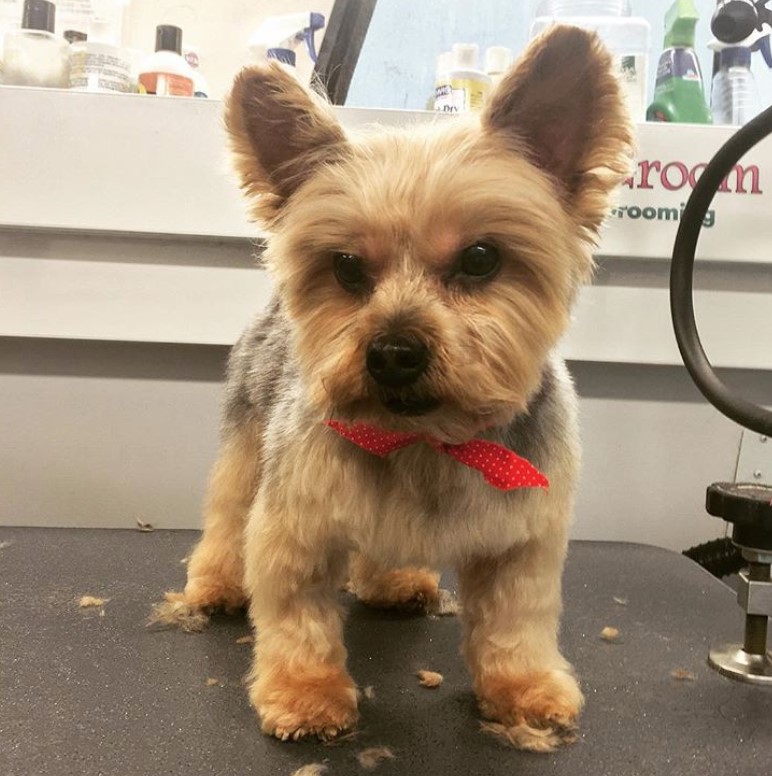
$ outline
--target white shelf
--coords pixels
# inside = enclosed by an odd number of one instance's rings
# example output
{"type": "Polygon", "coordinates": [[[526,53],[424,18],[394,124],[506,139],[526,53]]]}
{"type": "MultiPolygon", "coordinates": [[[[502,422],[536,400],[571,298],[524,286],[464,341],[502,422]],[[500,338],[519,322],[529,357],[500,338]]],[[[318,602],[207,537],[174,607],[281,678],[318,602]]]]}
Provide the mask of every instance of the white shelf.
{"type": "MultiPolygon", "coordinates": [[[[0,86],[0,227],[236,238],[254,237],[257,229],[247,222],[243,200],[229,169],[219,101],[210,100],[101,94],[0,86]]],[[[639,160],[631,187],[620,188],[618,217],[611,218],[598,251],[600,255],[667,259],[670,255],[680,211],[701,168],[734,130],[726,127],[641,124],[638,128],[639,160]]],[[[769,262],[766,229],[772,204],[772,143],[764,142],[743,161],[744,176],[730,175],[727,191],[718,194],[715,201],[715,224],[702,232],[700,257],[707,260],[769,262]]],[[[344,107],[336,109],[344,126],[351,128],[370,123],[393,125],[434,120],[435,114],[417,111],[370,110],[344,107]]]]}
{"type": "MultiPolygon", "coordinates": [[[[222,104],[215,100],[118,94],[92,94],[62,90],[0,86],[0,227],[162,235],[238,238],[254,238],[258,230],[247,219],[243,198],[230,171],[222,119],[222,104]]],[[[338,110],[344,125],[351,127],[376,121],[388,124],[431,118],[433,114],[399,111],[374,111],[344,108],[338,110]]]]}
{"type": "MultiPolygon", "coordinates": [[[[249,259],[257,229],[246,220],[242,197],[228,168],[219,102],[205,100],[74,93],[0,86],[0,336],[217,344],[231,344],[249,319],[268,301],[270,283],[249,259]]],[[[681,364],[671,330],[665,277],[677,221],[646,220],[643,214],[681,206],[691,189],[673,187],[707,160],[733,131],[728,128],[640,125],[640,155],[650,172],[639,166],[633,188],[621,187],[620,204],[626,215],[609,222],[598,254],[621,259],[656,259],[658,282],[631,284],[621,279],[583,290],[576,312],[576,321],[563,347],[571,359],[630,363],[681,364]]],[[[699,290],[700,326],[713,362],[719,366],[772,369],[772,296],[754,288],[754,273],[769,273],[772,197],[772,146],[765,144],[745,159],[745,193],[739,191],[735,174],[728,192],[717,195],[715,225],[703,231],[699,257],[720,262],[743,262],[744,288],[699,290]]],[[[339,108],[340,119],[348,128],[367,123],[399,124],[434,119],[430,113],[339,108]]]]}

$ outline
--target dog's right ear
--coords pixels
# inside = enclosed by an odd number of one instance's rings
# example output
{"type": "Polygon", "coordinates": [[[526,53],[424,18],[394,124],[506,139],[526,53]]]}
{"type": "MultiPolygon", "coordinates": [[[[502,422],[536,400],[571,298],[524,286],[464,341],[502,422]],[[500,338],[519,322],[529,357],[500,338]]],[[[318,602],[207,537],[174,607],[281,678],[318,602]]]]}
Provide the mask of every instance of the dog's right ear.
{"type": "Polygon", "coordinates": [[[254,201],[253,212],[257,219],[270,223],[279,213],[284,203],[309,176],[316,166],[342,153],[346,136],[328,104],[305,88],[294,76],[277,63],[269,63],[265,65],[246,68],[237,76],[226,103],[225,121],[242,187],[254,201]]]}

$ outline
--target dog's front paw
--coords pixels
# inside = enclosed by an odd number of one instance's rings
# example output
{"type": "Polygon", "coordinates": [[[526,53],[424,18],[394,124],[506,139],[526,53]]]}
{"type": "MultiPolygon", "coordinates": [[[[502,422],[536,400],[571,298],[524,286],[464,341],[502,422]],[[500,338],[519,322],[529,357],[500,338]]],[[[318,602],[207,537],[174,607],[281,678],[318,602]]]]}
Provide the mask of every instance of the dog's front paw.
{"type": "Polygon", "coordinates": [[[483,729],[508,744],[520,749],[542,752],[552,751],[562,744],[573,743],[576,739],[576,721],[583,705],[583,697],[575,677],[567,671],[555,670],[510,676],[490,676],[478,682],[477,691],[481,713],[488,721],[483,724],[483,729]]]}
{"type": "Polygon", "coordinates": [[[330,666],[321,666],[313,670],[293,672],[285,667],[271,671],[269,676],[257,679],[251,688],[250,697],[259,715],[263,732],[285,741],[314,736],[322,740],[331,740],[353,727],[358,720],[356,686],[343,669],[330,666]]]}

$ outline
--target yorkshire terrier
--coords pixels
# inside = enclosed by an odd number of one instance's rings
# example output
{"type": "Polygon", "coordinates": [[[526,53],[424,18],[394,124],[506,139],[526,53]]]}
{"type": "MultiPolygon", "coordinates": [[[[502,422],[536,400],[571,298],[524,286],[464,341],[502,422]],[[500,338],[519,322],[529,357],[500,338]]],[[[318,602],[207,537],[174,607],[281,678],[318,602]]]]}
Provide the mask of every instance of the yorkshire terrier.
{"type": "Polygon", "coordinates": [[[190,558],[185,592],[167,598],[196,612],[247,605],[257,636],[248,692],[265,732],[282,739],[335,737],[357,723],[357,687],[347,671],[338,591],[346,581],[361,600],[378,607],[431,607],[439,599],[437,568],[455,567],[464,629],[463,650],[482,714],[511,744],[546,751],[571,738],[584,700],[574,672],[557,647],[562,574],[580,457],[574,389],[555,347],[566,329],[577,290],[593,271],[592,251],[615,188],[628,173],[633,134],[610,56],[595,35],[570,27],[556,27],[533,43],[478,115],[348,136],[329,106],[278,64],[247,68],[237,77],[226,106],[226,121],[236,165],[252,214],[269,235],[264,257],[277,291],[267,310],[240,338],[229,359],[221,452],[210,483],[202,538],[190,558]]]}

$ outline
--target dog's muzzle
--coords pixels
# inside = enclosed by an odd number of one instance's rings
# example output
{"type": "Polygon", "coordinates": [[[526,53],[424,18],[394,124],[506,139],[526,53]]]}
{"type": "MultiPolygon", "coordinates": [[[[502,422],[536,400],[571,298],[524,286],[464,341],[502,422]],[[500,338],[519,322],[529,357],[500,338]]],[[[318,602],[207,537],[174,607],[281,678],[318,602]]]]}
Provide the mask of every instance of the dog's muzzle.
{"type": "Polygon", "coordinates": [[[397,334],[380,334],[368,344],[366,355],[366,364],[368,372],[379,385],[386,388],[404,388],[414,384],[426,370],[429,362],[429,350],[425,343],[413,335],[397,334]]]}

